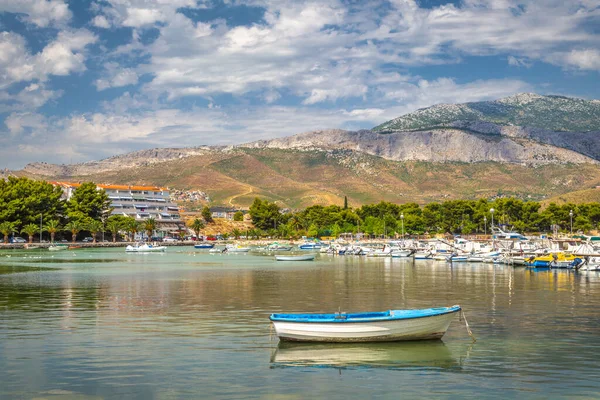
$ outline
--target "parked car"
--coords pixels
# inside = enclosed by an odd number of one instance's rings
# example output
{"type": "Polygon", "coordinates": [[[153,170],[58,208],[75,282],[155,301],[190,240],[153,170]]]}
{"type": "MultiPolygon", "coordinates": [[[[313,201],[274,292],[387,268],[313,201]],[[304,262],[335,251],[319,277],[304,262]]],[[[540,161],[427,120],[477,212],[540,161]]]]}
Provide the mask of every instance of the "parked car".
{"type": "Polygon", "coordinates": [[[84,242],[93,242],[93,238],[91,237],[86,237],[81,241],[84,242]]]}
{"type": "Polygon", "coordinates": [[[27,243],[27,242],[24,238],[16,236],[15,236],[11,238],[10,242],[13,243],[27,243]]]}
{"type": "Polygon", "coordinates": [[[163,242],[169,242],[173,243],[178,241],[178,239],[171,237],[164,237],[163,240],[163,242]]]}

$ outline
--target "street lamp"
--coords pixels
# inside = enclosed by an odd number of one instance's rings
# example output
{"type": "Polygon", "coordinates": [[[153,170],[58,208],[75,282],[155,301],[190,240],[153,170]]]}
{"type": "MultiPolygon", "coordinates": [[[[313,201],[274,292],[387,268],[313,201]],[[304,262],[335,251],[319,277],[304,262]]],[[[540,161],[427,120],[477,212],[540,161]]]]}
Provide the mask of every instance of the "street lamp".
{"type": "Polygon", "coordinates": [[[491,218],[491,227],[492,233],[493,235],[493,231],[494,221],[493,216],[495,211],[494,208],[490,208],[491,218]]]}
{"type": "Polygon", "coordinates": [[[404,219],[404,215],[402,212],[400,218],[401,218],[402,234],[402,239],[404,242],[404,222],[403,224],[404,219]]]}
{"type": "Polygon", "coordinates": [[[485,216],[483,217],[484,223],[484,235],[487,235],[487,217],[485,216]]]}
{"type": "Polygon", "coordinates": [[[570,210],[569,214],[570,218],[570,231],[572,237],[573,231],[573,220],[572,222],[573,214],[573,210],[570,210]]]}

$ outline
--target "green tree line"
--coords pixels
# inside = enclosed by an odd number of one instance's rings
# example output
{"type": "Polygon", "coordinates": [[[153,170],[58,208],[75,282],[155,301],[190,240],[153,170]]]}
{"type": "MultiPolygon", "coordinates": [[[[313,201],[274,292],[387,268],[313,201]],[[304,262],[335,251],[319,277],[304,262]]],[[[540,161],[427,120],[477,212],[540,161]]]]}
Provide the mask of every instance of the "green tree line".
{"type": "Polygon", "coordinates": [[[556,224],[561,232],[570,232],[572,223],[573,232],[580,231],[586,233],[599,228],[600,220],[600,203],[569,204],[559,205],[552,203],[543,210],[539,202],[509,198],[469,200],[451,200],[439,203],[434,202],[421,206],[415,203],[396,204],[387,202],[365,205],[354,209],[334,205],[326,206],[315,205],[300,211],[289,213],[282,213],[278,204],[256,198],[250,208],[249,213],[256,228],[262,231],[262,234],[274,237],[325,236],[337,236],[341,233],[360,233],[377,236],[396,236],[404,234],[435,234],[440,233],[463,234],[476,234],[491,233],[492,219],[495,226],[526,233],[536,233],[551,232],[556,224]]]}
{"type": "Polygon", "coordinates": [[[156,227],[156,221],[152,219],[140,222],[131,217],[111,215],[110,199],[104,190],[98,189],[96,184],[92,182],[85,182],[75,189],[69,200],[65,199],[61,188],[44,181],[38,181],[23,177],[10,177],[5,180],[0,180],[0,233],[3,237],[4,243],[8,242],[10,236],[18,233],[25,234],[31,243],[37,235],[39,241],[40,231],[47,233],[49,239],[53,243],[57,234],[75,241],[78,235],[90,236],[96,241],[98,234],[107,231],[115,242],[119,234],[126,233],[132,240],[137,232],[149,232],[151,236],[156,227]]]}

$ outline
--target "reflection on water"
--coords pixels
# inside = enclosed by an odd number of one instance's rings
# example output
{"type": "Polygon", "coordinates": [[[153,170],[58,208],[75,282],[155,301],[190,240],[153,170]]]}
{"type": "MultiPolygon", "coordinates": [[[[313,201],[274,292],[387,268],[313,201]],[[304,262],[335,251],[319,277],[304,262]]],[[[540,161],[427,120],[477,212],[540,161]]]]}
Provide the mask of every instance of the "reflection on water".
{"type": "Polygon", "coordinates": [[[270,257],[259,257],[248,254],[211,255],[186,248],[169,248],[166,254],[125,254],[123,249],[100,249],[63,252],[0,252],[0,398],[49,398],[60,396],[115,398],[329,398],[397,398],[399,386],[405,396],[415,398],[463,397],[498,398],[597,397],[600,388],[600,354],[598,304],[600,297],[600,273],[554,270],[538,271],[504,266],[464,264],[450,266],[442,262],[319,256],[314,262],[283,265],[270,257]],[[474,347],[457,317],[441,342],[362,344],[279,344],[269,340],[269,313],[280,312],[378,311],[397,308],[419,308],[460,304],[478,341],[474,347]],[[346,370],[339,376],[336,369],[346,370]]]}
{"type": "Polygon", "coordinates": [[[271,367],[304,367],[308,366],[342,368],[386,368],[390,369],[403,368],[458,368],[460,364],[458,359],[454,357],[448,347],[440,340],[433,341],[385,343],[326,344],[318,343],[301,343],[279,342],[277,347],[271,359],[271,367]]]}

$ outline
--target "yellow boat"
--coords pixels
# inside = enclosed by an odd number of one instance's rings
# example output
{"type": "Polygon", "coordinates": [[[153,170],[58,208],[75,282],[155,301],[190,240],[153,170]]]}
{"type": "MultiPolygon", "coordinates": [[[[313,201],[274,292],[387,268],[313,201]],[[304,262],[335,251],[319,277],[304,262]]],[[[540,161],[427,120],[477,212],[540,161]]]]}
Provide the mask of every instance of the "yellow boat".
{"type": "Polygon", "coordinates": [[[525,260],[528,265],[539,268],[541,267],[560,268],[568,268],[573,265],[576,260],[580,258],[568,253],[559,252],[557,253],[552,253],[530,258],[525,260]]]}

